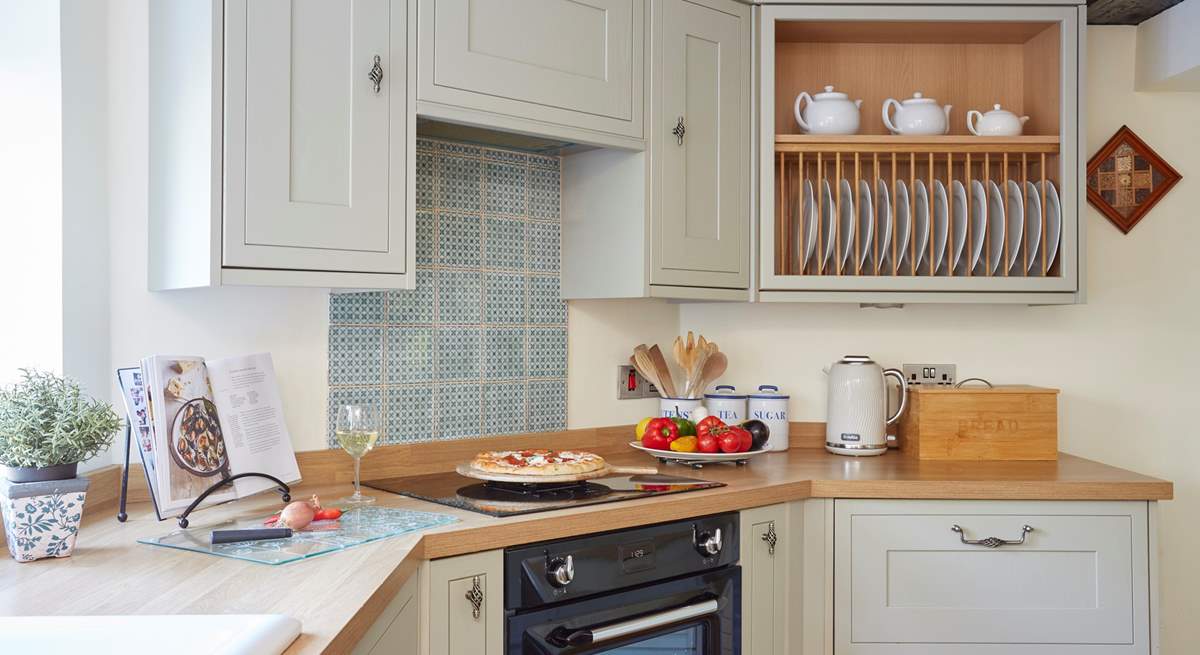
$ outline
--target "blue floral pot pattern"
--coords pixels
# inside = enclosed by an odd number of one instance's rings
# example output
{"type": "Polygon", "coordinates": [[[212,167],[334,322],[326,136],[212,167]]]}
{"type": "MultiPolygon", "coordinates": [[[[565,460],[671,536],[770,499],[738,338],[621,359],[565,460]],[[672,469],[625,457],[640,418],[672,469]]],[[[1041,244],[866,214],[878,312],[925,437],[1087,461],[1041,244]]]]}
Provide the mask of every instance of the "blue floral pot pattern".
{"type": "Polygon", "coordinates": [[[12,557],[19,562],[26,562],[49,557],[68,557],[73,549],[81,518],[86,492],[66,492],[16,498],[0,496],[0,507],[2,511],[8,548],[12,557]]]}

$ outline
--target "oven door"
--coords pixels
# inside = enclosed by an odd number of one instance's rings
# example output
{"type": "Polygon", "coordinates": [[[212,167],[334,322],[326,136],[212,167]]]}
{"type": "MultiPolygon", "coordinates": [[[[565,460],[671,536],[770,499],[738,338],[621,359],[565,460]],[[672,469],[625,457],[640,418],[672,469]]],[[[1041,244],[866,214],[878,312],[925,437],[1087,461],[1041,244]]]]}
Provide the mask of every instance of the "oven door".
{"type": "Polygon", "coordinates": [[[560,655],[594,653],[634,655],[732,655],[740,653],[740,566],[731,566],[723,569],[522,612],[510,613],[506,626],[506,655],[560,655]]]}

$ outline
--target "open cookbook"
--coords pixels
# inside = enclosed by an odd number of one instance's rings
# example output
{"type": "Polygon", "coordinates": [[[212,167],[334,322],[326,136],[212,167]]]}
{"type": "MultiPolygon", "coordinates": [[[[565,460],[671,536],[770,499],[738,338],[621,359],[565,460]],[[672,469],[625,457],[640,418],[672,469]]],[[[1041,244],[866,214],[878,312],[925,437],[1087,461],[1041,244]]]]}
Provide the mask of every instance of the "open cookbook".
{"type": "MultiPolygon", "coordinates": [[[[264,353],[212,360],[188,356],[154,356],[143,359],[140,367],[122,368],[117,371],[132,433],[133,446],[138,449],[159,520],[180,514],[195,498],[218,481],[245,472],[267,473],[289,484],[301,478],[286,424],[271,355],[264,353]]],[[[263,477],[240,478],[206,498],[205,504],[216,504],[275,488],[274,484],[263,477]]]]}

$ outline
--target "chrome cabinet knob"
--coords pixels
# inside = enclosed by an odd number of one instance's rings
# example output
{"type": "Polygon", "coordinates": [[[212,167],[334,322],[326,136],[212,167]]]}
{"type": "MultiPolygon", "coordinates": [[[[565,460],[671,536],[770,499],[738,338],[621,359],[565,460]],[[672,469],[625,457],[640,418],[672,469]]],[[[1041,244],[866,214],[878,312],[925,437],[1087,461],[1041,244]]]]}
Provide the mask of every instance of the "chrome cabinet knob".
{"type": "Polygon", "coordinates": [[[569,555],[564,558],[557,558],[551,561],[547,569],[547,576],[553,585],[559,587],[565,587],[573,581],[574,575],[573,556],[569,555]]]}
{"type": "Polygon", "coordinates": [[[721,529],[717,528],[712,533],[702,532],[696,535],[695,545],[698,551],[705,556],[717,556],[721,551],[723,546],[721,529]]]}

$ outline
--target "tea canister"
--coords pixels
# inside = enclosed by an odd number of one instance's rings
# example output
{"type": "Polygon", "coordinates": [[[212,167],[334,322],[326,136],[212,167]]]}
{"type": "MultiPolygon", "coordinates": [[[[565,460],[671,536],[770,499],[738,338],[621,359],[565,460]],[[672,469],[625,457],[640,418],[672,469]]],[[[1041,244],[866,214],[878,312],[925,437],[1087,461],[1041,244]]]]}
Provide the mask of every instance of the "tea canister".
{"type": "Polygon", "coordinates": [[[745,421],[747,414],[747,395],[736,393],[736,388],[731,385],[719,385],[715,387],[714,392],[705,394],[705,404],[710,415],[718,417],[727,424],[731,425],[745,421]]]}
{"type": "Polygon", "coordinates": [[[697,409],[702,407],[702,400],[697,398],[660,398],[660,416],[664,417],[681,418],[692,420],[693,412],[697,409]]]}
{"type": "Polygon", "coordinates": [[[774,385],[760,385],[756,393],[749,394],[748,403],[748,419],[763,421],[768,427],[770,432],[766,448],[773,451],[783,451],[789,449],[789,430],[788,407],[790,395],[780,393],[779,387],[774,385]]]}

